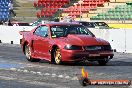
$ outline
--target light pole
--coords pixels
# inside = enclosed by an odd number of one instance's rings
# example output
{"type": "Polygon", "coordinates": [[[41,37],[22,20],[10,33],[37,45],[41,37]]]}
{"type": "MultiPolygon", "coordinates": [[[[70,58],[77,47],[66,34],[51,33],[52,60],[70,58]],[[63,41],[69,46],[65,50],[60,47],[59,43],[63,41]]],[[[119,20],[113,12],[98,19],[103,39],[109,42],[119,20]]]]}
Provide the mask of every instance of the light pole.
{"type": "Polygon", "coordinates": [[[82,17],[81,15],[83,14],[81,14],[82,12],[82,6],[83,0],[81,0],[78,2],[80,5],[80,22],[82,17]]]}

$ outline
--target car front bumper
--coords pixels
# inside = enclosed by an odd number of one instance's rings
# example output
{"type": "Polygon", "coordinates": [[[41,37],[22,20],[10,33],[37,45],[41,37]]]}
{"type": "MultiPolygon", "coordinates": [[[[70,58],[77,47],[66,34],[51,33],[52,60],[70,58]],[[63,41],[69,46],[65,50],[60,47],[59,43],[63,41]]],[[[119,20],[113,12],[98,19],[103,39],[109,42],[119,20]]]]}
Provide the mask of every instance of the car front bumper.
{"type": "Polygon", "coordinates": [[[62,61],[74,61],[72,62],[76,61],[89,60],[98,61],[96,60],[101,60],[105,58],[112,59],[114,55],[114,54],[112,50],[110,51],[84,51],[70,50],[62,50],[61,53],[62,57],[62,61]]]}

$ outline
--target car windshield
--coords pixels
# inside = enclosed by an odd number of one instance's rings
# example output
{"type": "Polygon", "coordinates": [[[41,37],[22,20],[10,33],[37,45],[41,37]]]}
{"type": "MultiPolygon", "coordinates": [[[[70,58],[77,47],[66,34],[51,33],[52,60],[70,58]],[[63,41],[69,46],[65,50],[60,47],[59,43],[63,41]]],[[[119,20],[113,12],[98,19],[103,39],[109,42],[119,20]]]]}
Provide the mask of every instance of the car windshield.
{"type": "Polygon", "coordinates": [[[99,27],[104,27],[109,28],[109,26],[104,22],[95,22],[95,25],[99,27]]]}
{"type": "Polygon", "coordinates": [[[93,36],[93,34],[85,27],[81,25],[63,25],[59,26],[52,26],[51,29],[51,33],[52,37],[56,38],[57,36],[57,38],[60,37],[65,37],[69,34],[73,34],[82,35],[89,35],[93,36]]]}
{"type": "Polygon", "coordinates": [[[79,23],[85,26],[90,28],[94,28],[95,27],[93,22],[81,22],[79,23]]]}

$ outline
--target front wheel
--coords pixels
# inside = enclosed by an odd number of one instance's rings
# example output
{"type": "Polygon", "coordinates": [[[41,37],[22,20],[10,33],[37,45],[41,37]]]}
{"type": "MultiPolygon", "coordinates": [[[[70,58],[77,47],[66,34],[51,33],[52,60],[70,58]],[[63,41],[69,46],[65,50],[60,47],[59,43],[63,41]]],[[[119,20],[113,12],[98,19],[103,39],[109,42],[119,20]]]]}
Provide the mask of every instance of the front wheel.
{"type": "Polygon", "coordinates": [[[55,64],[61,64],[62,62],[62,58],[61,53],[59,48],[56,48],[54,52],[54,60],[55,64]]]}

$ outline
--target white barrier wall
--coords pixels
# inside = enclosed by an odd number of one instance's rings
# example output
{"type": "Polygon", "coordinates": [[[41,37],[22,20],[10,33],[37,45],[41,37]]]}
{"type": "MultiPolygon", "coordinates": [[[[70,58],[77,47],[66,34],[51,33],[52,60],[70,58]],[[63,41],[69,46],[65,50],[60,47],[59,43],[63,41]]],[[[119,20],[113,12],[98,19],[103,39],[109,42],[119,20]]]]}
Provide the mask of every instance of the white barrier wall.
{"type": "Polygon", "coordinates": [[[128,30],[127,29],[126,34],[125,38],[126,36],[125,40],[126,46],[125,44],[126,48],[126,52],[132,53],[132,30],[128,30]]]}
{"type": "MultiPolygon", "coordinates": [[[[90,30],[96,35],[96,37],[105,39],[105,40],[109,41],[112,47],[112,48],[117,50],[117,52],[121,52],[132,53],[132,30],[128,29],[95,29],[93,30],[94,29],[90,30]]],[[[28,26],[0,26],[0,39],[2,42],[3,43],[11,43],[12,40],[13,42],[13,44],[20,44],[20,40],[22,37],[19,33],[19,31],[24,31],[22,30],[29,31],[31,30],[36,27],[28,26]]]]}
{"type": "Polygon", "coordinates": [[[0,26],[0,39],[2,42],[3,43],[11,43],[12,40],[14,44],[20,44],[20,40],[22,37],[19,33],[19,31],[23,31],[24,30],[29,31],[35,27],[29,26],[25,27],[27,26],[24,27],[23,25],[22,27],[18,26],[0,26]]]}
{"type": "Polygon", "coordinates": [[[95,29],[97,30],[91,30],[96,36],[96,37],[104,39],[110,42],[110,43],[112,47],[112,48],[117,50],[117,52],[121,52],[132,53],[132,38],[131,40],[132,36],[132,30],[130,29],[102,29],[104,30],[100,29],[102,30],[98,29],[99,30],[95,29]]]}

